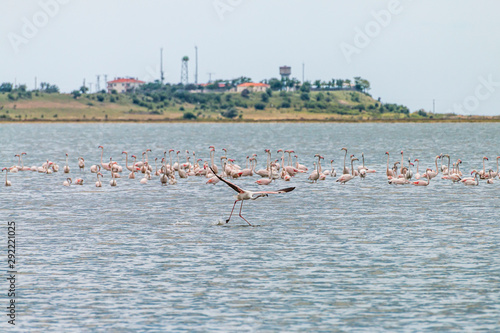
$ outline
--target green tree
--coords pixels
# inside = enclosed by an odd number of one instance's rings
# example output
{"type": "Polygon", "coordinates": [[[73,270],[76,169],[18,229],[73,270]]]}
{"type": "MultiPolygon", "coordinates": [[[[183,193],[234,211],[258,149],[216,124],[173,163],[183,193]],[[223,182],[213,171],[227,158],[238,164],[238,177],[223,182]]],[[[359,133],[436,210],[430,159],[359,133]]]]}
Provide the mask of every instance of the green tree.
{"type": "Polygon", "coordinates": [[[74,90],[70,93],[72,94],[74,99],[76,99],[81,96],[81,92],[78,90],[74,90]]]}
{"type": "Polygon", "coordinates": [[[309,93],[305,92],[302,92],[300,96],[301,100],[305,101],[309,101],[310,100],[310,96],[309,93]]]}
{"type": "Polygon", "coordinates": [[[238,112],[236,108],[229,108],[229,109],[221,113],[222,116],[226,118],[231,118],[229,119],[235,118],[238,114],[238,112]]]}
{"type": "Polygon", "coordinates": [[[198,117],[196,115],[189,111],[188,111],[183,114],[183,119],[188,119],[186,120],[195,119],[198,117]]]}
{"type": "Polygon", "coordinates": [[[84,94],[90,89],[85,86],[81,86],[80,88],[80,92],[83,94],[84,94]]]}
{"type": "Polygon", "coordinates": [[[315,81],[314,82],[315,87],[316,85],[316,89],[320,90],[321,88],[321,80],[317,80],[315,81]]]}
{"type": "Polygon", "coordinates": [[[310,93],[311,87],[311,83],[306,81],[306,82],[303,83],[300,88],[300,91],[308,93],[309,91],[310,93]]]}
{"type": "Polygon", "coordinates": [[[269,81],[270,88],[273,90],[277,91],[282,90],[283,86],[283,82],[280,80],[276,78],[271,78],[269,81]]]}
{"type": "Polygon", "coordinates": [[[269,102],[269,95],[266,93],[262,93],[261,98],[262,102],[266,103],[269,102]]]}
{"type": "Polygon", "coordinates": [[[355,89],[362,92],[366,93],[369,89],[370,91],[370,82],[367,80],[360,77],[354,77],[355,83],[355,89]]]}
{"type": "Polygon", "coordinates": [[[5,82],[0,85],[0,92],[11,92],[13,87],[13,85],[11,83],[5,82]]]}

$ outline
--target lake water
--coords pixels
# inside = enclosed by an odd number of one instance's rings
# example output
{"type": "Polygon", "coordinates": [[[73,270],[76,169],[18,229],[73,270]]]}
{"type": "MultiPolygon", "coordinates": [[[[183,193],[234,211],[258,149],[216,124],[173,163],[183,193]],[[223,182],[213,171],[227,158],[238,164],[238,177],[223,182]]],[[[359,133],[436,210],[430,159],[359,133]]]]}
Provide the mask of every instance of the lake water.
{"type": "MultiPolygon", "coordinates": [[[[462,170],[482,169],[482,156],[490,157],[486,167],[496,170],[495,158],[500,154],[500,124],[75,124],[0,124],[0,162],[2,167],[18,164],[14,155],[25,151],[24,165],[40,165],[48,159],[61,165],[61,172],[49,175],[26,171],[8,175],[13,187],[0,186],[1,238],[6,239],[8,221],[16,221],[17,303],[16,328],[20,331],[79,331],[266,332],[346,331],[364,332],[387,331],[429,332],[438,331],[500,331],[500,183],[468,187],[436,178],[428,187],[390,186],[385,177],[386,151],[391,152],[391,164],[399,160],[402,149],[408,157],[421,159],[421,169],[434,166],[434,156],[444,153],[463,160],[462,170]],[[161,187],[157,177],[144,186],[123,176],[116,187],[108,186],[110,175],[106,171],[102,189],[94,188],[95,176],[87,168],[101,159],[98,145],[103,145],[105,162],[111,157],[124,166],[123,149],[139,156],[150,147],[150,161],[169,149],[196,151],[197,157],[207,160],[209,145],[215,145],[218,162],[224,148],[242,166],[246,156],[257,152],[259,168],[265,165],[264,149],[270,148],[275,158],[277,149],[295,149],[300,162],[311,168],[316,152],[325,156],[325,169],[333,158],[336,169],[341,170],[343,146],[358,158],[364,152],[366,165],[379,171],[362,182],[358,177],[342,187],[332,177],[313,185],[303,173],[290,182],[278,181],[265,189],[295,186],[296,191],[244,203],[243,214],[255,227],[250,227],[236,215],[228,224],[222,225],[232,208],[235,192],[224,184],[206,185],[206,178],[192,177],[173,186],[161,187]],[[62,173],[66,152],[70,155],[71,178],[79,177],[77,157],[86,158],[85,186],[62,187],[66,175],[62,173]]],[[[256,176],[233,181],[245,189],[257,189],[256,176]]],[[[8,304],[6,279],[0,291],[3,310],[8,304]]],[[[4,311],[0,328],[9,326],[4,311]]],[[[5,253],[2,267],[7,271],[5,253]]]]}

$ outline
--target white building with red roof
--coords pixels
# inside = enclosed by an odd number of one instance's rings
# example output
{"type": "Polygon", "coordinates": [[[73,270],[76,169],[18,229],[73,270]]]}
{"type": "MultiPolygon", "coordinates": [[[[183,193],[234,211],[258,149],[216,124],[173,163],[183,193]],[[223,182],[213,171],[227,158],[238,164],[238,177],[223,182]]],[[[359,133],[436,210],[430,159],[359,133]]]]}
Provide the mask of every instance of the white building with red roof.
{"type": "Polygon", "coordinates": [[[108,83],[107,89],[108,93],[110,93],[114,90],[115,90],[119,93],[123,93],[135,90],[146,82],[142,81],[141,81],[135,78],[115,78],[115,80],[106,82],[108,83]]]}
{"type": "Polygon", "coordinates": [[[266,92],[267,89],[270,88],[270,85],[262,83],[258,83],[246,82],[248,83],[243,83],[238,85],[236,89],[236,92],[240,93],[246,89],[251,92],[266,92]]]}

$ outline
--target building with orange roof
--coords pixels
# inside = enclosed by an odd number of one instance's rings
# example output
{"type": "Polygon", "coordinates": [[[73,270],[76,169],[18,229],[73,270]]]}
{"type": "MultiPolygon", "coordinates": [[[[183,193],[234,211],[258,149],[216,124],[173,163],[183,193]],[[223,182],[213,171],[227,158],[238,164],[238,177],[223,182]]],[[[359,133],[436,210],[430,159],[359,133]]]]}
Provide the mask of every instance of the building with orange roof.
{"type": "Polygon", "coordinates": [[[243,83],[238,85],[235,92],[240,93],[246,89],[251,92],[266,92],[267,89],[270,88],[270,85],[262,83],[258,83],[246,82],[248,83],[243,83]]]}
{"type": "Polygon", "coordinates": [[[141,81],[136,78],[132,78],[128,77],[130,78],[115,78],[115,80],[107,82],[107,89],[108,93],[110,93],[114,90],[115,90],[119,93],[123,93],[132,91],[138,88],[146,82],[142,81],[141,81]]]}

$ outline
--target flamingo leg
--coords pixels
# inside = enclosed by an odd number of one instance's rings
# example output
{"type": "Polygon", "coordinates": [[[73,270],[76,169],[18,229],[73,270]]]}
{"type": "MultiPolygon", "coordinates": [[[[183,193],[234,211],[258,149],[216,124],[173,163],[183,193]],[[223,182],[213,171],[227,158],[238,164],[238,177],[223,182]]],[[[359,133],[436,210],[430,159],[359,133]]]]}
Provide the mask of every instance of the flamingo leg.
{"type": "Polygon", "coordinates": [[[234,203],[232,210],[229,217],[226,221],[227,224],[229,222],[234,210],[235,206],[238,201],[237,199],[234,203]]]}
{"type": "Polygon", "coordinates": [[[251,226],[253,225],[249,223],[241,214],[243,202],[243,201],[242,199],[240,209],[239,216],[244,220],[251,226]]]}

